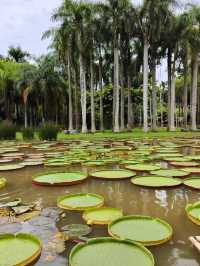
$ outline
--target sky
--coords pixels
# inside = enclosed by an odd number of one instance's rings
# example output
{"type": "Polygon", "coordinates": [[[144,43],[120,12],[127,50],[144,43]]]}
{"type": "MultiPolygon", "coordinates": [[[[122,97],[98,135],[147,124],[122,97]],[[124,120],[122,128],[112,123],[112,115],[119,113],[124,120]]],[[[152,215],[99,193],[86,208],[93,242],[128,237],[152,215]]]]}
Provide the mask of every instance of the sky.
{"type": "Polygon", "coordinates": [[[42,54],[47,52],[47,48],[49,44],[49,40],[41,41],[42,33],[50,28],[53,24],[50,19],[53,10],[58,7],[62,0],[0,0],[1,15],[0,18],[0,54],[6,55],[8,47],[12,45],[16,46],[20,45],[22,49],[27,51],[33,55],[38,56],[42,54]]]}
{"type": "MultiPolygon", "coordinates": [[[[1,15],[0,18],[0,55],[6,55],[9,46],[20,46],[23,50],[27,51],[34,56],[39,56],[47,52],[50,40],[41,40],[42,36],[42,33],[54,25],[50,19],[53,10],[61,4],[62,0],[0,0],[1,15]]],[[[165,79],[166,74],[162,69],[158,71],[159,75],[158,79],[165,79]]],[[[200,0],[180,0],[183,1],[191,1],[200,4],[200,0]]],[[[135,3],[141,3],[143,0],[131,0],[135,3]]]]}
{"type": "MultiPolygon", "coordinates": [[[[42,54],[47,52],[47,48],[49,44],[49,40],[41,40],[42,34],[44,32],[52,26],[54,26],[50,19],[53,10],[59,6],[62,0],[0,0],[1,15],[0,18],[0,54],[6,55],[9,46],[13,45],[15,46],[20,45],[22,49],[27,51],[33,55],[38,56],[42,54]]],[[[141,3],[143,0],[131,0],[135,3],[141,3]]],[[[200,0],[188,0],[191,1],[195,1],[200,4],[200,0]]],[[[187,0],[180,0],[183,1],[187,0]]]]}

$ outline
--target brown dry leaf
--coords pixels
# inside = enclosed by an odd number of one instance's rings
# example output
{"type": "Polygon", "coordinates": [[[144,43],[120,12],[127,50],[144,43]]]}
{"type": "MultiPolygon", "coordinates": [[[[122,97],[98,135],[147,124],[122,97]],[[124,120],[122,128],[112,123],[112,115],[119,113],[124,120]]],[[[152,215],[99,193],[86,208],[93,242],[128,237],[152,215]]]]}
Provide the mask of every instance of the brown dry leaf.
{"type": "Polygon", "coordinates": [[[19,220],[25,222],[23,221],[27,221],[39,215],[40,213],[40,211],[30,211],[32,212],[25,213],[17,216],[17,217],[19,220]]]}
{"type": "Polygon", "coordinates": [[[44,261],[49,262],[53,261],[54,259],[55,261],[56,256],[50,255],[46,255],[48,256],[44,257],[44,261]]]}
{"type": "Polygon", "coordinates": [[[65,245],[64,241],[62,242],[60,242],[56,244],[56,253],[59,254],[65,251],[65,245]]]}

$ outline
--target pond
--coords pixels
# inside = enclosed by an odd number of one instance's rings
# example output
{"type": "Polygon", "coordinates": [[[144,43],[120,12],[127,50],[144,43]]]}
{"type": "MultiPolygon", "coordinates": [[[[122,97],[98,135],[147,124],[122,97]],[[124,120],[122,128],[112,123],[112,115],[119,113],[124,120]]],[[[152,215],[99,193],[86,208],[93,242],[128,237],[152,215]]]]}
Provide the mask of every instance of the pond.
{"type": "MultiPolygon", "coordinates": [[[[174,188],[163,189],[165,188],[155,189],[142,187],[131,184],[130,179],[122,180],[107,180],[90,178],[80,184],[70,186],[50,187],[33,185],[31,181],[33,176],[39,173],[50,171],[74,171],[93,172],[100,169],[117,169],[120,167],[119,163],[110,164],[105,166],[83,166],[79,163],[62,167],[55,167],[53,168],[41,166],[27,166],[24,168],[12,171],[2,171],[0,175],[7,179],[7,186],[0,190],[0,202],[12,200],[20,197],[25,202],[41,201],[43,208],[56,206],[57,197],[70,193],[90,192],[102,195],[105,199],[105,206],[110,206],[122,209],[125,215],[147,215],[162,218],[172,226],[175,231],[171,240],[164,244],[148,248],[154,256],[157,266],[196,266],[200,265],[200,255],[191,245],[188,239],[191,236],[195,236],[199,235],[199,227],[191,222],[187,217],[185,212],[185,208],[188,203],[193,203],[200,200],[200,192],[197,190],[193,190],[182,185],[174,188]]],[[[72,149],[71,146],[77,150],[82,147],[87,150],[87,147],[96,146],[102,146],[107,149],[117,147],[116,151],[112,151],[111,157],[120,158],[124,160],[129,160],[133,158],[141,158],[141,152],[143,157],[151,159],[151,163],[158,164],[165,168],[174,168],[165,161],[165,156],[161,158],[156,157],[156,152],[164,151],[164,155],[174,150],[172,157],[179,153],[185,156],[190,155],[196,155],[200,154],[200,140],[184,140],[170,140],[171,145],[166,141],[145,140],[142,144],[139,140],[131,141],[124,140],[116,142],[109,140],[96,143],[88,142],[70,142],[62,143],[49,150],[38,151],[37,149],[33,148],[18,147],[20,152],[27,154],[32,153],[59,152],[57,151],[68,153],[72,149]],[[129,147],[130,151],[120,150],[119,145],[125,147],[129,147]]],[[[53,261],[49,260],[44,261],[42,257],[34,264],[38,266],[47,265],[52,265],[61,266],[68,265],[67,259],[71,248],[75,244],[71,242],[66,242],[66,250],[53,261]]],[[[69,211],[59,224],[63,225],[77,223],[84,223],[80,213],[69,211]]],[[[108,236],[107,230],[107,226],[97,226],[96,224],[88,237],[104,236],[108,236]]],[[[146,175],[142,171],[137,175],[146,175]]],[[[98,160],[98,158],[93,156],[93,161],[98,160]]],[[[76,158],[81,157],[77,152],[76,158]]],[[[102,155],[105,151],[97,153],[102,155]]],[[[92,147],[93,152],[96,147],[92,147]]]]}

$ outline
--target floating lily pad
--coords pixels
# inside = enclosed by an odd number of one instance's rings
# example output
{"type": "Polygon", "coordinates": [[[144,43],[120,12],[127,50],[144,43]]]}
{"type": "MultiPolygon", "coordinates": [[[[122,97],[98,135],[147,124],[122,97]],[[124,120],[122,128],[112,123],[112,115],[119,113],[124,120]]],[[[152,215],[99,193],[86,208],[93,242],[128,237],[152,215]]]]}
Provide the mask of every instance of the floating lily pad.
{"type": "Polygon", "coordinates": [[[85,243],[81,243],[75,246],[72,250],[70,254],[69,261],[70,266],[114,266],[153,266],[155,265],[153,256],[146,248],[139,244],[126,240],[118,240],[110,238],[98,238],[94,239],[90,239],[85,243]]]}
{"type": "MultiPolygon", "coordinates": [[[[135,165],[135,164],[139,164],[140,162],[135,160],[124,160],[120,162],[121,165],[132,165],[133,164],[135,165]]],[[[141,162],[142,162],[142,161],[141,162]]]]}
{"type": "Polygon", "coordinates": [[[149,164],[138,164],[134,165],[126,165],[125,167],[130,170],[137,171],[143,171],[141,172],[152,171],[159,170],[161,167],[157,165],[149,164]]]}
{"type": "Polygon", "coordinates": [[[162,220],[157,218],[155,218],[148,216],[142,216],[137,215],[133,216],[126,216],[118,219],[112,222],[108,227],[109,234],[115,238],[120,239],[128,239],[130,240],[139,242],[147,246],[151,246],[161,244],[167,242],[172,236],[173,232],[172,228],[169,224],[162,220]]]}
{"type": "Polygon", "coordinates": [[[19,234],[15,235],[11,234],[4,234],[0,235],[0,265],[12,266],[19,265],[29,265],[36,260],[39,256],[41,252],[41,245],[39,239],[32,235],[28,234],[19,234]]]}
{"type": "Polygon", "coordinates": [[[193,160],[200,161],[200,155],[195,155],[191,156],[187,156],[188,159],[193,160]]]}
{"type": "Polygon", "coordinates": [[[194,223],[198,225],[200,225],[200,202],[197,202],[193,204],[187,204],[186,208],[186,212],[189,219],[194,223]]]}
{"type": "Polygon", "coordinates": [[[170,163],[170,164],[176,167],[192,167],[199,166],[199,163],[190,161],[186,162],[188,161],[183,162],[173,161],[171,162],[170,163]]]}
{"type": "Polygon", "coordinates": [[[186,157],[169,157],[164,159],[166,160],[164,161],[169,161],[169,162],[173,161],[178,162],[189,162],[192,160],[190,158],[186,157]]]}
{"type": "Polygon", "coordinates": [[[87,223],[88,224],[101,224],[99,225],[109,224],[110,222],[123,216],[122,210],[120,209],[108,207],[104,207],[96,209],[87,211],[83,213],[83,218],[87,223]]]}
{"type": "Polygon", "coordinates": [[[22,165],[27,166],[36,166],[43,165],[43,161],[36,161],[32,160],[34,161],[24,161],[22,164],[22,165]]]}
{"type": "Polygon", "coordinates": [[[184,186],[185,185],[192,188],[196,189],[200,189],[200,178],[194,177],[193,178],[189,178],[185,180],[184,180],[183,184],[184,182],[184,186]]]}
{"type": "Polygon", "coordinates": [[[68,162],[46,162],[44,165],[48,167],[62,167],[70,165],[70,163],[68,162]]]}
{"type": "Polygon", "coordinates": [[[88,193],[81,193],[77,194],[69,194],[58,198],[57,203],[58,207],[65,209],[71,210],[82,211],[91,209],[103,206],[104,202],[104,198],[101,195],[88,193]]]}
{"type": "Polygon", "coordinates": [[[92,177],[104,179],[123,179],[130,178],[136,175],[136,173],[130,171],[122,170],[103,170],[105,171],[101,171],[95,172],[90,174],[92,177]]]}
{"type": "Polygon", "coordinates": [[[187,172],[191,174],[200,174],[200,166],[199,168],[197,167],[188,167],[186,168],[182,168],[182,170],[187,172]]]}
{"type": "Polygon", "coordinates": [[[87,179],[87,175],[83,173],[75,172],[54,172],[56,173],[51,173],[41,174],[34,177],[32,181],[36,184],[39,185],[55,186],[56,185],[70,185],[80,183],[87,179]]]}
{"type": "Polygon", "coordinates": [[[162,187],[172,187],[177,186],[182,184],[182,181],[180,179],[170,178],[172,177],[154,176],[144,176],[140,177],[132,178],[131,181],[134,184],[140,186],[149,187],[153,187],[157,188],[162,187]]]}
{"type": "Polygon", "coordinates": [[[105,165],[104,161],[99,161],[95,160],[97,161],[86,161],[82,163],[83,166],[87,166],[91,167],[96,166],[100,166],[105,165]]]}
{"type": "Polygon", "coordinates": [[[156,155],[160,157],[164,160],[167,158],[169,158],[174,157],[179,158],[183,157],[183,155],[179,153],[161,153],[156,155]]]}
{"type": "Polygon", "coordinates": [[[152,171],[150,172],[151,174],[159,176],[175,177],[184,177],[189,175],[190,173],[187,172],[182,170],[170,169],[160,169],[162,170],[152,171]]]}
{"type": "Polygon", "coordinates": [[[0,171],[4,171],[15,170],[23,168],[25,166],[22,164],[8,164],[4,165],[0,165],[0,171]]]}
{"type": "Polygon", "coordinates": [[[1,178],[0,176],[0,188],[2,188],[6,186],[6,179],[5,178],[1,178]]]}

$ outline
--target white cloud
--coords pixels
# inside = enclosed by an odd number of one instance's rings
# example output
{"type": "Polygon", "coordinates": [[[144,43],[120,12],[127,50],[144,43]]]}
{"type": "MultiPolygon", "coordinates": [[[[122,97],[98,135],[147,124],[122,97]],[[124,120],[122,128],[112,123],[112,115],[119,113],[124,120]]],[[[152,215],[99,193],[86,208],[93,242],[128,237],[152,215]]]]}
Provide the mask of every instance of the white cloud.
{"type": "Polygon", "coordinates": [[[50,19],[53,9],[59,6],[62,0],[1,0],[0,32],[0,54],[6,54],[7,50],[10,45],[21,45],[22,49],[26,50],[35,55],[38,55],[46,52],[49,41],[41,41],[42,33],[52,26],[50,19]]]}
{"type": "MultiPolygon", "coordinates": [[[[53,9],[59,6],[62,0],[0,0],[1,13],[0,20],[0,54],[6,54],[7,50],[10,45],[20,45],[22,49],[26,50],[35,55],[39,55],[46,52],[49,42],[48,40],[41,41],[42,33],[52,26],[50,19],[53,9]]],[[[132,0],[133,3],[140,3],[144,0],[132,0]]],[[[187,0],[187,2],[190,1],[200,3],[200,0],[187,0]]],[[[185,2],[186,0],[180,0],[185,2]]]]}

